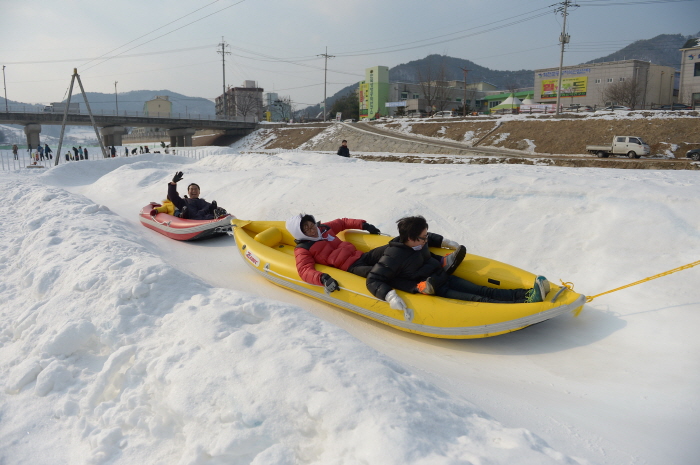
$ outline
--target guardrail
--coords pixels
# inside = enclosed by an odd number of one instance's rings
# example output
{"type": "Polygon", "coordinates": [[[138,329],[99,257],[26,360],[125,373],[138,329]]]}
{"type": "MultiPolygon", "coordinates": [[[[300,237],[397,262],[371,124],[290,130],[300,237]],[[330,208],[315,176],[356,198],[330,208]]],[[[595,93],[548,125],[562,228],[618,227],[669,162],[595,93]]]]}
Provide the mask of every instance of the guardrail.
{"type": "MultiPolygon", "coordinates": [[[[178,119],[218,120],[237,122],[246,122],[253,123],[258,122],[258,118],[251,116],[243,118],[243,117],[230,118],[223,115],[214,115],[184,112],[170,112],[172,113],[158,112],[120,111],[112,110],[92,110],[93,116],[138,117],[178,119]]],[[[44,111],[44,107],[20,105],[8,105],[8,111],[3,111],[0,107],[0,112],[5,113],[27,113],[44,114],[63,115],[63,110],[53,111],[44,111]]],[[[70,115],[89,115],[86,109],[77,111],[72,110],[67,113],[70,115]]]]}
{"type": "MultiPolygon", "coordinates": [[[[55,158],[46,158],[42,160],[40,155],[37,160],[36,152],[29,153],[26,148],[19,150],[16,158],[11,150],[0,150],[0,170],[7,171],[12,171],[25,168],[44,168],[49,169],[55,166],[55,158]]],[[[187,147],[179,148],[168,148],[166,149],[155,146],[149,149],[149,153],[161,153],[192,158],[198,160],[208,156],[225,154],[219,149],[200,149],[187,147]]],[[[89,158],[86,160],[74,160],[75,156],[73,150],[67,151],[69,159],[65,159],[65,153],[59,159],[59,164],[82,162],[89,162],[97,160],[104,160],[101,153],[99,145],[92,147],[85,147],[89,149],[89,158]]],[[[138,150],[140,146],[123,146],[119,147],[115,147],[116,151],[114,158],[137,157],[146,153],[139,153],[133,154],[130,152],[134,149],[138,150]],[[127,156],[125,149],[129,151],[127,156]]]]}

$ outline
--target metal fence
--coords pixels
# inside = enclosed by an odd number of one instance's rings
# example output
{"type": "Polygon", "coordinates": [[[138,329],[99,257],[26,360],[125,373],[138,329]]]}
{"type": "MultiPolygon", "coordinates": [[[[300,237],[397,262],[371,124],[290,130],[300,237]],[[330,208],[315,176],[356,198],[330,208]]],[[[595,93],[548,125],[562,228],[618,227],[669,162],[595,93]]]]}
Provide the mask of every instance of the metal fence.
{"type": "MultiPolygon", "coordinates": [[[[50,159],[45,157],[42,161],[40,155],[37,160],[36,152],[29,153],[26,148],[19,150],[16,158],[11,150],[0,150],[0,169],[4,171],[11,171],[26,168],[44,168],[49,169],[54,167],[56,162],[55,158],[50,159]]],[[[213,155],[222,155],[221,150],[212,148],[200,149],[192,147],[172,148],[166,148],[155,147],[149,150],[149,154],[160,153],[186,157],[198,160],[213,155]]],[[[89,158],[85,160],[76,159],[73,150],[67,151],[69,156],[67,161],[65,153],[59,158],[58,163],[61,164],[81,162],[87,162],[104,159],[100,151],[100,147],[87,147],[89,150],[89,158]]],[[[121,147],[115,147],[116,150],[114,158],[121,158],[138,156],[146,153],[140,153],[139,146],[123,146],[121,147]],[[136,149],[138,153],[132,154],[133,149],[136,149]],[[128,148],[128,156],[126,151],[128,148]]],[[[51,154],[55,157],[57,154],[51,154]]]]}

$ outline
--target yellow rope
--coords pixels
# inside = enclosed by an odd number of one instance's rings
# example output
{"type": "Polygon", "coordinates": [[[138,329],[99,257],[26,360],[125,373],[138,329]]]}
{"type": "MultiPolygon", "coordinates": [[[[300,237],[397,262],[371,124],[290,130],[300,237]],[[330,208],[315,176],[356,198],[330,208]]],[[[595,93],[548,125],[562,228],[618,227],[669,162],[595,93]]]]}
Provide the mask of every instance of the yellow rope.
{"type": "MultiPolygon", "coordinates": [[[[587,303],[592,301],[597,297],[630,287],[661,277],[686,269],[691,268],[700,264],[700,261],[697,261],[665,272],[649,277],[648,277],[633,283],[607,291],[597,295],[587,297],[586,301],[587,303]]],[[[562,285],[573,291],[573,283],[564,283],[562,280],[562,285]]]]}

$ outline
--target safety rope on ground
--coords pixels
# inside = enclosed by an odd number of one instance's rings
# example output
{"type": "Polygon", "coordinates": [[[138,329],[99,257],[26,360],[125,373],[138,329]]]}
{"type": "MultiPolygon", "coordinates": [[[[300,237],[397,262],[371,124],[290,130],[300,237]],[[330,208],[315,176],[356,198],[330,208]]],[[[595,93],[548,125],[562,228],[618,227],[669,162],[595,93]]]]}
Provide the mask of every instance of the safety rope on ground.
{"type": "MultiPolygon", "coordinates": [[[[700,260],[695,262],[649,277],[643,279],[599,294],[592,296],[588,296],[586,300],[587,303],[592,301],[596,298],[606,294],[609,294],[613,292],[627,288],[655,279],[672,274],[679,271],[691,268],[695,266],[700,265],[700,260]]],[[[573,291],[573,283],[566,283],[562,281],[562,285],[573,291]]]]}

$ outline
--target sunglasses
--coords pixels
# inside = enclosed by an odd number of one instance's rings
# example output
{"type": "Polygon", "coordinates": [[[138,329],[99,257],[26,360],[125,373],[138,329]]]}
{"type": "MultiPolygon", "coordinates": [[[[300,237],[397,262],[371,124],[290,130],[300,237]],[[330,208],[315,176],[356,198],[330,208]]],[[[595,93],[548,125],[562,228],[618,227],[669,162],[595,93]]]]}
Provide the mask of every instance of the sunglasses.
{"type": "Polygon", "coordinates": [[[425,243],[426,241],[427,243],[428,237],[428,236],[420,236],[415,239],[418,241],[420,241],[425,243]]]}

